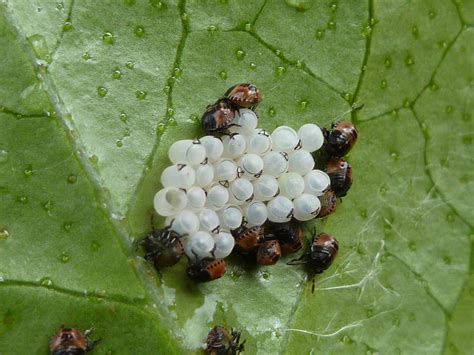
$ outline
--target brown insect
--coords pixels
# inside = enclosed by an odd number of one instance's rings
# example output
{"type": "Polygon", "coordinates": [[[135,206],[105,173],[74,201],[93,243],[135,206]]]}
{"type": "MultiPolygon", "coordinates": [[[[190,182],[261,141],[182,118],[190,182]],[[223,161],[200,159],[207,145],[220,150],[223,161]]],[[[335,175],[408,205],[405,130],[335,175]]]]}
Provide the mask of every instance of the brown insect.
{"type": "MultiPolygon", "coordinates": [[[[279,259],[281,255],[281,249],[278,240],[274,239],[266,240],[258,247],[257,256],[256,260],[258,264],[263,265],[274,265],[279,259]]],[[[276,237],[270,234],[265,237],[268,238],[274,238],[276,237]]]]}
{"type": "Polygon", "coordinates": [[[260,103],[263,98],[259,90],[255,85],[248,83],[244,83],[233,86],[226,91],[225,97],[231,101],[234,105],[240,108],[254,108],[260,103]]]}
{"type": "Polygon", "coordinates": [[[323,133],[326,141],[325,149],[329,155],[334,156],[341,157],[345,155],[350,151],[357,141],[358,133],[355,127],[352,123],[343,121],[344,122],[337,122],[332,125],[330,130],[323,129],[323,133]]]}
{"type": "MultiPolygon", "coordinates": [[[[309,251],[301,255],[300,257],[289,262],[288,265],[294,265],[307,264],[315,274],[318,274],[329,268],[337,255],[339,247],[338,246],[338,242],[335,238],[328,234],[324,233],[318,235],[314,232],[309,251]]],[[[312,292],[314,293],[314,276],[313,278],[312,292]]]]}
{"type": "Polygon", "coordinates": [[[336,194],[331,190],[327,190],[323,195],[319,197],[319,199],[321,203],[321,208],[317,217],[317,218],[321,218],[325,217],[334,212],[335,212],[337,205],[337,199],[336,194]]]}
{"type": "Polygon", "coordinates": [[[146,260],[153,263],[156,269],[159,269],[163,267],[169,267],[176,264],[184,254],[184,248],[179,234],[167,228],[163,229],[154,229],[143,239],[138,243],[145,248],[145,254],[144,256],[146,260]]]}
{"type": "Polygon", "coordinates": [[[278,240],[281,246],[281,250],[283,254],[296,252],[302,248],[304,244],[304,235],[303,230],[300,223],[293,221],[285,223],[277,223],[269,222],[268,225],[269,232],[274,235],[278,240]]]}
{"type": "Polygon", "coordinates": [[[94,347],[100,340],[93,341],[90,337],[93,329],[88,329],[82,334],[79,330],[72,328],[65,328],[62,325],[61,328],[56,334],[54,334],[50,341],[49,347],[51,355],[81,355],[91,351],[94,347]]]}
{"type": "Polygon", "coordinates": [[[264,238],[264,227],[260,226],[248,227],[242,226],[231,232],[235,240],[236,245],[241,251],[249,252],[255,249],[259,244],[263,242],[264,238]]]}
{"type": "Polygon", "coordinates": [[[212,105],[209,105],[201,119],[202,125],[205,132],[208,133],[221,132],[232,126],[231,121],[234,119],[236,111],[230,99],[222,98],[212,105]]]}
{"type": "Polygon", "coordinates": [[[188,277],[194,281],[199,282],[206,282],[211,281],[217,279],[221,277],[225,274],[226,270],[226,262],[222,259],[217,259],[210,257],[206,257],[198,261],[197,259],[187,268],[186,272],[188,277]]]}
{"type": "Polygon", "coordinates": [[[240,341],[241,332],[236,331],[231,329],[230,334],[228,330],[221,326],[216,326],[209,332],[206,341],[206,353],[214,355],[233,355],[238,354],[244,350],[245,340],[241,342],[240,341]]]}
{"type": "Polygon", "coordinates": [[[350,164],[342,158],[336,157],[332,157],[329,161],[326,168],[326,172],[330,178],[331,182],[331,188],[334,192],[337,197],[342,197],[346,195],[352,184],[352,168],[350,164]]]}

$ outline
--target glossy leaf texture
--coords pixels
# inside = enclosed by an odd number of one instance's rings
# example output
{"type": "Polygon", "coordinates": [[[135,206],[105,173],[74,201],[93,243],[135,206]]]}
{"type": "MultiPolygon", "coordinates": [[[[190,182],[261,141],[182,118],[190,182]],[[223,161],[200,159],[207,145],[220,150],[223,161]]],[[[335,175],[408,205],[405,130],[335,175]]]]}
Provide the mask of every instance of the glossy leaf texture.
{"type": "Polygon", "coordinates": [[[473,350],[474,264],[471,253],[474,237],[472,199],[474,192],[473,136],[474,88],[474,8],[469,0],[389,1],[310,1],[306,0],[214,1],[129,0],[121,1],[61,0],[0,1],[0,264],[0,354],[46,353],[50,336],[63,324],[83,330],[94,326],[96,339],[102,338],[94,354],[164,353],[199,353],[208,330],[217,323],[242,330],[248,354],[378,353],[463,354],[473,350]],[[160,188],[159,175],[169,163],[166,153],[172,141],[203,136],[199,120],[205,107],[223,94],[228,87],[240,82],[254,82],[265,97],[258,110],[261,126],[269,130],[284,124],[296,128],[311,121],[323,126],[342,118],[354,121],[361,137],[348,158],[354,169],[354,185],[332,216],[316,223],[318,230],[333,234],[340,241],[340,253],[330,270],[317,277],[315,294],[304,269],[286,265],[287,257],[272,267],[260,267],[232,256],[227,274],[215,282],[195,286],[185,276],[186,260],[158,274],[143,258],[135,243],[149,231],[153,194],[160,188]],[[364,109],[348,114],[351,105],[364,103],[364,109]]]}

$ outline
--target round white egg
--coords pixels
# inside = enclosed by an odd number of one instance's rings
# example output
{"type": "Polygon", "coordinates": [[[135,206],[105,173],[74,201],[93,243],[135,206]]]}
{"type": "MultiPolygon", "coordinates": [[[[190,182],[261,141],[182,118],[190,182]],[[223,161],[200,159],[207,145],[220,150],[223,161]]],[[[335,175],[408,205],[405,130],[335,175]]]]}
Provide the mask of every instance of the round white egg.
{"type": "Polygon", "coordinates": [[[307,221],[316,218],[321,208],[321,204],[319,198],[311,194],[305,193],[293,200],[294,208],[294,217],[298,220],[303,221],[307,221]]]}
{"type": "Polygon", "coordinates": [[[294,206],[291,200],[284,196],[278,196],[268,202],[267,206],[268,218],[271,222],[282,223],[290,221],[293,215],[294,210],[294,206]]]}
{"type": "Polygon", "coordinates": [[[263,166],[263,173],[267,175],[272,175],[270,176],[278,177],[287,172],[289,164],[288,163],[288,157],[287,153],[281,152],[272,151],[268,153],[263,157],[264,168],[263,166]]]}
{"type": "Polygon", "coordinates": [[[195,180],[195,171],[191,166],[182,164],[172,165],[164,169],[161,175],[161,182],[164,187],[174,187],[188,189],[194,184],[195,180]]]}
{"type": "Polygon", "coordinates": [[[161,190],[156,193],[153,200],[155,209],[158,214],[165,217],[173,215],[184,209],[187,203],[187,198],[186,194],[183,190],[173,187],[169,187],[161,190]]]}
{"type": "Polygon", "coordinates": [[[280,126],[273,131],[271,135],[272,143],[272,148],[274,151],[291,152],[301,147],[301,143],[296,131],[290,127],[286,126],[280,126]]]}
{"type": "Polygon", "coordinates": [[[307,150],[305,151],[312,152],[318,150],[321,148],[324,142],[324,137],[322,131],[319,126],[309,123],[309,124],[302,125],[298,131],[298,136],[301,141],[302,149],[307,150]]]}
{"type": "Polygon", "coordinates": [[[254,189],[254,195],[256,200],[264,201],[268,201],[275,197],[279,192],[279,186],[278,182],[276,178],[270,175],[263,175],[257,179],[252,182],[254,189]]]}
{"type": "Polygon", "coordinates": [[[297,197],[302,194],[305,188],[305,181],[303,177],[297,173],[292,172],[288,172],[279,177],[278,180],[280,190],[280,194],[289,198],[289,199],[293,199],[297,197]]]}
{"type": "Polygon", "coordinates": [[[314,168],[315,162],[311,154],[307,150],[301,149],[289,154],[288,163],[288,171],[297,173],[301,175],[305,175],[310,172],[314,168]]]}
{"type": "Polygon", "coordinates": [[[329,176],[324,172],[320,170],[313,170],[304,176],[305,184],[305,192],[316,196],[320,196],[324,194],[330,187],[331,182],[329,176]]]}

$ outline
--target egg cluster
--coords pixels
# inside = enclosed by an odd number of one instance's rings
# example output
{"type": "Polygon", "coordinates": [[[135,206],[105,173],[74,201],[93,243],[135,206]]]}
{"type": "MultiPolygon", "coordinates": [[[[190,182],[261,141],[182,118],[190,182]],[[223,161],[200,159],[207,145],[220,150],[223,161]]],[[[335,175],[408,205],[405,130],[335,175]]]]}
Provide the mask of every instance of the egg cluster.
{"type": "Polygon", "coordinates": [[[234,246],[234,238],[230,232],[240,227],[244,223],[247,227],[263,225],[267,220],[278,223],[288,222],[293,218],[300,221],[305,221],[315,218],[321,209],[321,203],[318,197],[323,195],[330,185],[330,178],[325,172],[313,169],[315,164],[311,153],[322,147],[324,139],[321,129],[316,124],[305,124],[297,131],[287,126],[280,126],[270,134],[263,129],[257,128],[257,116],[251,109],[239,109],[232,123],[236,124],[229,128],[229,133],[221,138],[208,135],[196,140],[181,140],[172,144],[168,152],[168,157],[173,164],[162,171],[161,182],[164,188],[154,196],[154,206],[159,215],[166,217],[165,224],[172,230],[181,235],[186,255],[192,260],[208,257],[223,258],[230,254],[234,246]]]}
{"type": "Polygon", "coordinates": [[[151,233],[141,242],[146,251],[145,258],[155,263],[157,267],[174,265],[184,253],[192,263],[187,270],[188,277],[197,281],[207,281],[220,277],[225,271],[225,258],[236,248],[243,252],[255,252],[258,264],[269,265],[276,263],[282,252],[295,252],[303,246],[304,238],[300,223],[319,217],[324,217],[333,212],[336,206],[336,197],[344,196],[352,182],[350,166],[342,157],[354,144],[357,133],[351,134],[350,128],[334,125],[330,130],[322,129],[315,124],[309,123],[302,126],[297,131],[287,126],[279,126],[271,133],[257,127],[259,119],[253,110],[263,97],[253,84],[240,84],[231,88],[214,104],[208,106],[202,118],[203,130],[209,134],[196,140],[187,139],[178,141],[169,146],[168,157],[172,164],[162,171],[161,180],[163,187],[154,197],[154,206],[157,213],[165,218],[165,228],[151,233]]]}

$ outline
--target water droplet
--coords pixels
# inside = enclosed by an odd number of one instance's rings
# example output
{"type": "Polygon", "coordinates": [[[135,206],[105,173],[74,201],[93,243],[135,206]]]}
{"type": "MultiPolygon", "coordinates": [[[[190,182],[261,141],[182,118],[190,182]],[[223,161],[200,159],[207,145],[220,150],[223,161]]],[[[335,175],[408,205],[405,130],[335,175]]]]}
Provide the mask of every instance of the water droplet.
{"type": "Polygon", "coordinates": [[[411,103],[409,99],[408,98],[404,100],[403,105],[406,109],[407,108],[410,107],[411,103]]]}
{"type": "Polygon", "coordinates": [[[98,251],[100,249],[101,245],[102,244],[97,243],[99,242],[93,241],[91,244],[91,249],[94,251],[98,251]]]}
{"type": "Polygon", "coordinates": [[[97,164],[99,160],[98,156],[94,154],[94,155],[89,156],[89,160],[92,164],[97,165],[97,164]]]}
{"type": "Polygon", "coordinates": [[[128,137],[130,136],[130,132],[129,128],[125,128],[123,132],[123,137],[126,138],[124,137],[128,137]]]}
{"type": "Polygon", "coordinates": [[[77,181],[77,176],[73,174],[72,174],[68,176],[67,180],[69,184],[75,184],[77,181]]]}
{"type": "Polygon", "coordinates": [[[252,62],[252,63],[249,64],[249,66],[251,70],[255,70],[257,67],[257,65],[256,64],[252,62]]]}
{"type": "Polygon", "coordinates": [[[28,202],[28,197],[24,195],[20,196],[17,199],[17,201],[23,204],[27,204],[28,202]]]}
{"type": "Polygon", "coordinates": [[[285,3],[289,6],[294,8],[299,11],[305,11],[312,7],[313,2],[309,0],[285,0],[285,3]]]}
{"type": "Polygon", "coordinates": [[[405,59],[405,64],[408,66],[410,66],[414,64],[414,60],[413,57],[409,56],[408,55],[405,59]]]}
{"type": "Polygon", "coordinates": [[[104,32],[102,36],[102,39],[104,43],[109,45],[113,45],[115,41],[113,34],[110,32],[104,32]]]}
{"type": "Polygon", "coordinates": [[[299,69],[301,69],[303,66],[304,65],[302,61],[298,60],[297,60],[295,64],[295,67],[299,69]]]}
{"type": "Polygon", "coordinates": [[[430,90],[432,91],[436,91],[440,88],[439,87],[436,83],[432,83],[430,86],[430,90]]]}
{"type": "Polygon", "coordinates": [[[380,86],[382,89],[386,89],[387,85],[387,81],[385,79],[381,81],[380,86]]]}
{"type": "Polygon", "coordinates": [[[368,214],[367,210],[363,209],[365,210],[361,210],[359,213],[361,217],[366,218],[367,218],[368,214]]]}
{"type": "Polygon", "coordinates": [[[51,287],[53,284],[52,279],[49,277],[43,277],[40,281],[40,283],[42,286],[51,287]]]}
{"type": "Polygon", "coordinates": [[[263,279],[267,280],[270,279],[271,274],[266,270],[263,270],[261,274],[263,279]]]}
{"type": "Polygon", "coordinates": [[[328,29],[335,29],[336,27],[336,22],[334,21],[329,21],[327,25],[328,29]]]}
{"type": "Polygon", "coordinates": [[[134,29],[134,33],[136,37],[141,38],[145,35],[145,29],[141,26],[136,26],[134,29]]]}
{"type": "Polygon", "coordinates": [[[212,34],[216,33],[218,29],[217,26],[213,25],[209,25],[207,29],[210,34],[212,34]]]}
{"type": "Polygon", "coordinates": [[[219,73],[219,77],[223,80],[227,79],[227,72],[223,70],[219,73]]]}
{"type": "Polygon", "coordinates": [[[85,60],[90,60],[91,58],[90,54],[88,52],[84,52],[82,55],[82,59],[85,60]]]}
{"type": "Polygon", "coordinates": [[[173,70],[173,75],[175,78],[179,78],[182,74],[182,69],[178,67],[175,67],[173,70]]]}
{"type": "Polygon", "coordinates": [[[10,236],[10,235],[9,231],[5,228],[0,228],[0,241],[5,240],[10,236]]]}
{"type": "Polygon", "coordinates": [[[373,310],[369,309],[366,311],[366,314],[369,319],[370,318],[373,316],[373,310]]]}
{"type": "Polygon", "coordinates": [[[450,265],[452,261],[450,257],[448,256],[444,256],[443,259],[444,263],[448,265],[450,265]]]}
{"type": "Polygon", "coordinates": [[[385,195],[386,194],[388,190],[386,186],[384,185],[382,185],[379,190],[379,191],[381,195],[385,195]]]}
{"type": "Polygon", "coordinates": [[[449,44],[445,41],[442,41],[438,42],[439,47],[442,49],[446,49],[448,45],[449,44]]]}
{"type": "Polygon", "coordinates": [[[187,13],[183,12],[181,15],[181,18],[183,22],[187,22],[189,18],[187,13]]]}
{"type": "Polygon", "coordinates": [[[170,108],[167,109],[167,116],[170,117],[174,116],[175,112],[175,110],[174,109],[170,107],[170,108]]]}
{"type": "Polygon", "coordinates": [[[136,98],[140,100],[144,100],[146,98],[147,94],[148,93],[142,90],[137,90],[135,93],[136,98]]]}
{"type": "Polygon", "coordinates": [[[415,241],[413,241],[409,243],[409,246],[410,250],[415,251],[417,249],[417,245],[415,241]]]}
{"type": "Polygon", "coordinates": [[[191,114],[190,117],[190,121],[194,123],[196,123],[200,122],[199,116],[195,114],[191,114]]]}
{"type": "Polygon", "coordinates": [[[0,150],[0,163],[5,163],[8,159],[8,152],[4,150],[0,150]]]}
{"type": "Polygon", "coordinates": [[[72,222],[65,222],[63,225],[63,229],[67,232],[69,232],[72,227],[72,222]]]}
{"type": "Polygon", "coordinates": [[[445,110],[447,114],[451,114],[453,111],[453,106],[451,105],[447,105],[445,110]]]}
{"type": "Polygon", "coordinates": [[[344,99],[349,102],[351,100],[352,96],[350,93],[343,93],[342,92],[341,97],[344,99]]]}
{"type": "Polygon", "coordinates": [[[123,147],[123,141],[121,139],[117,139],[116,142],[116,146],[120,148],[123,147]]]}
{"type": "Polygon", "coordinates": [[[276,74],[279,78],[280,77],[286,72],[286,68],[282,66],[278,66],[276,69],[276,74]]]}
{"type": "Polygon", "coordinates": [[[149,0],[150,5],[155,8],[158,9],[162,9],[164,6],[163,2],[158,0],[149,0]]]}
{"type": "Polygon", "coordinates": [[[108,92],[107,88],[103,87],[98,87],[97,90],[97,92],[100,97],[104,97],[106,96],[108,92]]]}
{"type": "Polygon", "coordinates": [[[120,80],[122,77],[122,73],[120,69],[118,68],[117,68],[113,71],[112,76],[112,78],[116,80],[120,80]]]}
{"type": "Polygon", "coordinates": [[[400,319],[396,317],[394,319],[393,317],[392,323],[393,325],[398,327],[400,324],[400,319]]]}
{"type": "Polygon", "coordinates": [[[177,122],[174,118],[170,118],[168,122],[168,124],[170,127],[174,127],[177,126],[177,122]]]}
{"type": "Polygon", "coordinates": [[[244,59],[246,54],[243,50],[239,49],[235,51],[235,55],[237,59],[238,60],[242,60],[244,59]]]}
{"type": "Polygon", "coordinates": [[[384,62],[384,64],[386,68],[390,68],[392,64],[391,60],[390,58],[386,58],[384,62]]]}
{"type": "Polygon", "coordinates": [[[48,212],[48,214],[49,214],[52,208],[52,202],[53,201],[49,200],[43,204],[43,206],[44,210],[48,212]]]}
{"type": "Polygon", "coordinates": [[[447,221],[449,222],[453,222],[454,220],[454,215],[452,213],[448,213],[446,219],[447,217],[447,221]]]}
{"type": "Polygon", "coordinates": [[[416,25],[413,25],[411,30],[412,34],[415,38],[418,37],[419,33],[418,28],[416,25]]]}
{"type": "Polygon", "coordinates": [[[130,69],[130,70],[134,68],[134,64],[135,65],[133,61],[127,61],[125,64],[126,68],[130,69]]]}
{"type": "Polygon", "coordinates": [[[156,130],[158,134],[160,134],[164,132],[165,128],[165,124],[161,122],[161,124],[160,122],[157,126],[157,129],[156,130]]]}
{"type": "Polygon", "coordinates": [[[171,91],[171,86],[169,85],[165,85],[163,89],[163,91],[165,94],[169,94],[171,91]]]}
{"type": "Polygon", "coordinates": [[[430,19],[434,19],[436,16],[436,12],[433,10],[429,11],[429,15],[428,13],[430,19]]]}
{"type": "Polygon", "coordinates": [[[302,111],[306,110],[306,109],[308,105],[308,101],[306,100],[298,100],[298,105],[301,111],[302,109],[302,111]]]}
{"type": "Polygon", "coordinates": [[[126,124],[128,123],[128,117],[126,113],[122,112],[123,113],[120,113],[119,117],[122,122],[126,124]]]}
{"type": "Polygon", "coordinates": [[[399,154],[397,152],[393,151],[389,153],[391,154],[390,155],[391,159],[397,161],[395,160],[399,160],[399,154]]]}
{"type": "Polygon", "coordinates": [[[57,3],[56,7],[57,11],[58,9],[59,11],[64,9],[64,4],[62,2],[58,2],[60,3],[57,3]]]}
{"type": "Polygon", "coordinates": [[[73,26],[71,22],[70,21],[66,21],[63,26],[63,31],[68,31],[73,29],[73,26]]]}
{"type": "Polygon", "coordinates": [[[337,10],[337,3],[332,3],[330,6],[331,11],[334,12],[337,10]]]}
{"type": "Polygon", "coordinates": [[[317,40],[321,40],[324,36],[324,33],[325,31],[321,29],[317,29],[319,30],[316,30],[315,37],[317,40]]]}
{"type": "Polygon", "coordinates": [[[24,172],[25,177],[29,177],[33,175],[33,169],[31,164],[30,164],[24,169],[23,173],[24,172]]]}
{"type": "Polygon", "coordinates": [[[68,253],[64,252],[62,252],[60,256],[60,261],[65,264],[66,262],[67,264],[70,260],[70,257],[68,253]]]}
{"type": "Polygon", "coordinates": [[[251,32],[252,30],[252,24],[250,23],[246,23],[244,29],[246,30],[244,31],[251,32]]]}

